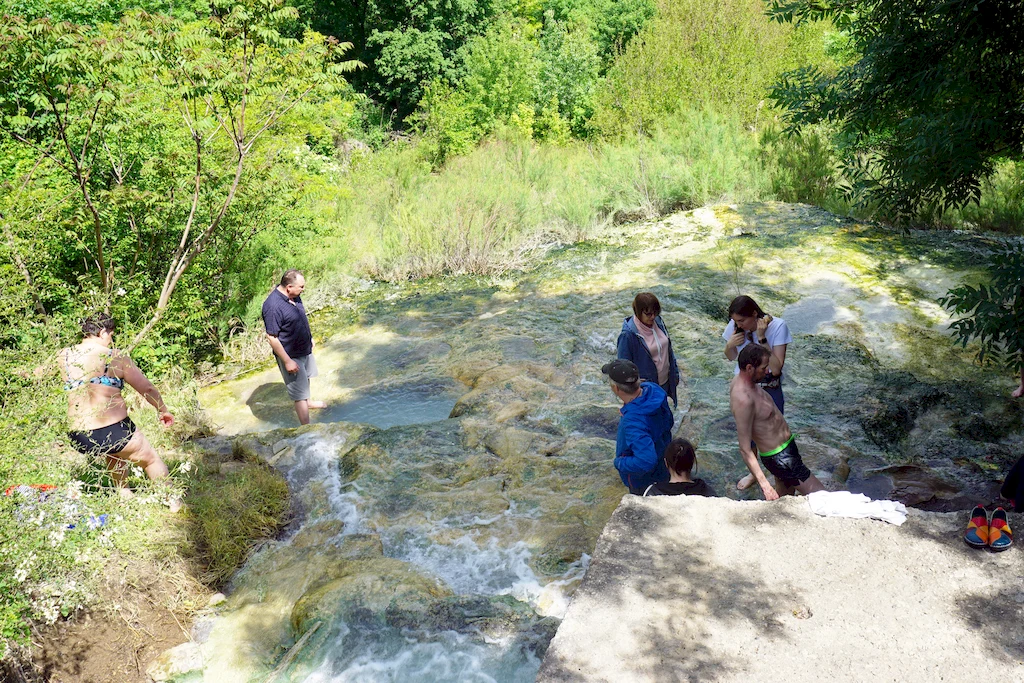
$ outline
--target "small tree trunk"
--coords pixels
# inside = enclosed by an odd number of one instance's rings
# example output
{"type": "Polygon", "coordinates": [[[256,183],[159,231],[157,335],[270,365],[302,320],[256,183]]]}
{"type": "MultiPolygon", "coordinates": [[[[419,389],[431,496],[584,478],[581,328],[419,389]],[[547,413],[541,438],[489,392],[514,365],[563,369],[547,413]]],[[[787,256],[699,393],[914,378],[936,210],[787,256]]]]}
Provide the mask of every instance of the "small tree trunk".
{"type": "Polygon", "coordinates": [[[38,294],[30,271],[18,252],[14,238],[9,225],[3,221],[4,236],[13,261],[15,265],[25,281],[33,298],[34,306],[37,313],[42,316],[46,316],[47,312],[38,294]]]}

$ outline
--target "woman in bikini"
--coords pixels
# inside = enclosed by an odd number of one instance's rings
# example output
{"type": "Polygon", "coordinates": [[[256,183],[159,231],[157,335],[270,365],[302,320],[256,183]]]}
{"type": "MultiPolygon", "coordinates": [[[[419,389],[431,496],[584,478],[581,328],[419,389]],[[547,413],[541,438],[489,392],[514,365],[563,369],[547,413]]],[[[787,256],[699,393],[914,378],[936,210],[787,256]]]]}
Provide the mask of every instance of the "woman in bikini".
{"type": "MultiPolygon", "coordinates": [[[[57,356],[68,399],[69,438],[76,449],[85,455],[105,457],[115,483],[124,495],[130,495],[124,484],[128,463],[140,466],[151,480],[161,479],[168,475],[168,469],[147,439],[128,416],[127,407],[121,392],[125,382],[135,389],[158,411],[160,422],[167,427],[175,422],[159,392],[152,383],[135,365],[128,355],[111,348],[115,321],[107,314],[97,314],[82,321],[83,341],[78,345],[62,349],[57,356]]],[[[171,501],[172,512],[178,506],[171,501]]]]}

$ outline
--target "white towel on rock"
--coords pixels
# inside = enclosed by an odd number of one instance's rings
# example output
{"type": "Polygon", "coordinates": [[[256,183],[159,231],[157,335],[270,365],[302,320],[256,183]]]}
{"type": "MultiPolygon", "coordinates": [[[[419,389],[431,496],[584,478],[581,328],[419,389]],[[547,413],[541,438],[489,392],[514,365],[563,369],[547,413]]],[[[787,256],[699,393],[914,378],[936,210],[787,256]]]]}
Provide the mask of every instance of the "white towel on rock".
{"type": "Polygon", "coordinates": [[[825,516],[863,518],[871,518],[881,520],[899,526],[907,519],[906,508],[901,502],[886,500],[873,500],[863,494],[856,494],[846,491],[818,491],[806,495],[811,511],[818,515],[825,516]]]}

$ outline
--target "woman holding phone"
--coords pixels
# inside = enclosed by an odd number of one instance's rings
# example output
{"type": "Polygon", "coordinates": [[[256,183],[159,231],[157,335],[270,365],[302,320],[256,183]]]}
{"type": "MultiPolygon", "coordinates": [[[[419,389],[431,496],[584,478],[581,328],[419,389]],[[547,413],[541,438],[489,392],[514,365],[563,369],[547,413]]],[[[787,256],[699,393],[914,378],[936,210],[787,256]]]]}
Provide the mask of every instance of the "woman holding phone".
{"type": "MultiPolygon", "coordinates": [[[[755,301],[749,296],[741,295],[733,299],[728,309],[729,321],[722,336],[726,343],[724,353],[727,359],[735,362],[740,352],[747,344],[756,343],[770,349],[769,371],[760,385],[772,398],[780,412],[784,414],[784,397],[781,385],[788,344],[792,342],[792,336],[784,320],[764,313],[755,301]]],[[[737,484],[737,488],[744,489],[750,486],[754,480],[753,475],[746,475],[737,484]]],[[[738,375],[739,369],[737,364],[733,373],[738,375]]]]}

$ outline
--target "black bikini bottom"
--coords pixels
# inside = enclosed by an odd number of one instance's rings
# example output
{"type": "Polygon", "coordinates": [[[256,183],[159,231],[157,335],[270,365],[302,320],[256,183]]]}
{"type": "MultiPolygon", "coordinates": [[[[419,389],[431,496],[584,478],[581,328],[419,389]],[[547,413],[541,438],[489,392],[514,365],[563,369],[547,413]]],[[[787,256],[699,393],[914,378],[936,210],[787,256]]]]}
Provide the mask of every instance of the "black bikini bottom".
{"type": "Polygon", "coordinates": [[[69,431],[69,437],[73,446],[81,453],[89,455],[110,455],[118,453],[126,447],[136,431],[136,426],[130,418],[127,417],[117,423],[93,430],[81,431],[69,431]]]}

